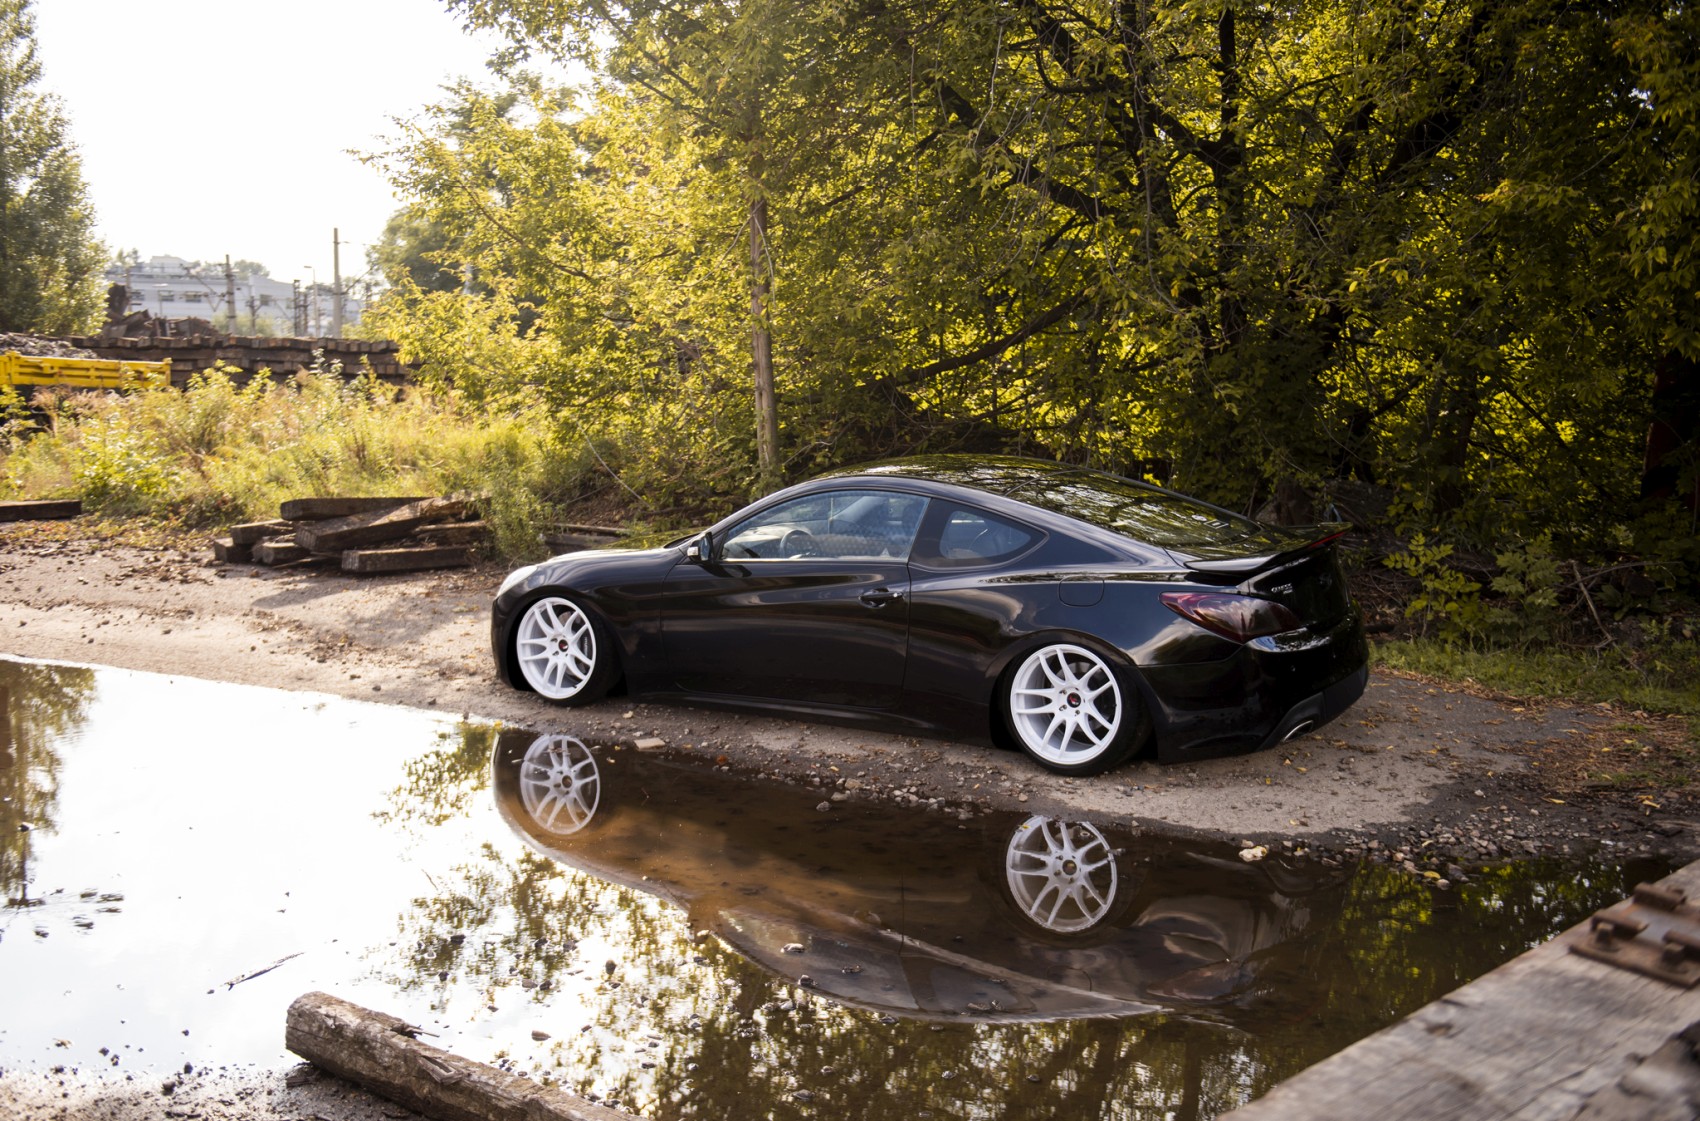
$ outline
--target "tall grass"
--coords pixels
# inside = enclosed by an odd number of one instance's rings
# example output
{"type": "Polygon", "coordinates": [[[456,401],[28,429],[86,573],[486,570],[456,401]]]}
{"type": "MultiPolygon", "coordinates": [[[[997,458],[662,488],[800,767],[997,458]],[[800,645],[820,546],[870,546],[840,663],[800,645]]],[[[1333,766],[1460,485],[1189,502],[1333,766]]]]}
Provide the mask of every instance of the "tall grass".
{"type": "Polygon", "coordinates": [[[403,395],[372,379],[346,380],[335,374],[304,374],[281,384],[261,378],[239,387],[223,372],[211,371],[195,376],[185,390],[158,390],[126,395],[39,393],[27,416],[14,406],[0,450],[0,489],[17,497],[80,497],[91,511],[113,517],[140,517],[191,529],[275,517],[280,501],[310,495],[473,494],[491,524],[498,553],[516,559],[537,555],[539,527],[580,494],[593,470],[588,453],[556,446],[553,426],[523,412],[505,416],[475,415],[449,401],[420,394],[403,395]]]}

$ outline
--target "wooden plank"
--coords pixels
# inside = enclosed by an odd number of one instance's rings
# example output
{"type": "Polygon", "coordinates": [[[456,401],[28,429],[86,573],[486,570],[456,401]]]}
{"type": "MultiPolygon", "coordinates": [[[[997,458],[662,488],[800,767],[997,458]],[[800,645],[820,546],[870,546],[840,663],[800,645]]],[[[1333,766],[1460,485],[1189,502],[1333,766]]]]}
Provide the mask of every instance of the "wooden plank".
{"type": "Polygon", "coordinates": [[[427,546],[387,549],[346,550],[342,553],[341,566],[344,571],[364,574],[407,571],[466,566],[471,564],[470,550],[463,546],[427,546]]]}
{"type": "Polygon", "coordinates": [[[294,537],[296,543],[311,551],[325,553],[339,553],[347,549],[393,541],[405,537],[421,525],[453,519],[465,514],[466,502],[458,499],[433,498],[419,501],[390,510],[309,523],[297,528],[294,537]]]}
{"type": "Polygon", "coordinates": [[[279,565],[306,559],[312,552],[286,537],[262,542],[252,547],[252,560],[265,565],[279,565]]]}
{"type": "Polygon", "coordinates": [[[82,512],[82,504],[79,498],[63,500],[29,500],[0,502],[0,522],[63,519],[79,516],[82,512]]]}
{"type": "Polygon", "coordinates": [[[251,563],[253,559],[253,549],[251,545],[226,539],[217,539],[212,542],[212,549],[215,560],[224,563],[251,563]]]}
{"type": "Polygon", "coordinates": [[[297,998],[287,1010],[285,1045],[291,1051],[324,1070],[354,1082],[387,1099],[439,1121],[632,1121],[627,1114],[436,1048],[415,1038],[419,1030],[400,1019],[315,991],[297,998]]]}
{"type": "MultiPolygon", "coordinates": [[[[1223,1116],[1221,1121],[1427,1121],[1571,1121],[1594,1103],[1605,1103],[1644,1056],[1655,1054],[1676,1034],[1700,1020],[1700,986],[1686,989],[1569,952],[1568,940],[1587,928],[1586,923],[1415,1012],[1409,1017],[1281,1083],[1262,1098],[1223,1116]]],[[[1659,882],[1700,898],[1700,861],[1659,882]]]]}
{"type": "Polygon", "coordinates": [[[236,545],[251,546],[271,538],[291,534],[294,528],[289,522],[280,520],[241,524],[231,527],[229,540],[236,545]]]}
{"type": "Polygon", "coordinates": [[[424,496],[400,497],[346,497],[323,496],[300,498],[283,502],[280,507],[280,517],[286,520],[328,519],[396,509],[402,506],[426,500],[424,496]]]}
{"type": "Polygon", "coordinates": [[[481,543],[490,539],[490,530],[487,522],[477,521],[424,526],[414,530],[409,540],[422,544],[445,545],[468,545],[481,543]]]}

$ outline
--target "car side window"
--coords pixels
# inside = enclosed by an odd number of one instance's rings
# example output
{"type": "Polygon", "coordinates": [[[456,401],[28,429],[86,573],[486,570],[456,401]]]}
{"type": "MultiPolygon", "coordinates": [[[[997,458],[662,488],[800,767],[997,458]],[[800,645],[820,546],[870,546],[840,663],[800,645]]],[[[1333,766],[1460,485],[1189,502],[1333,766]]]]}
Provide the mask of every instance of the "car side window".
{"type": "Polygon", "coordinates": [[[729,561],[768,559],[804,559],[907,560],[928,501],[921,496],[874,490],[843,490],[808,495],[762,511],[728,530],[720,558],[729,561]]]}
{"type": "Polygon", "coordinates": [[[968,567],[998,563],[1014,558],[1027,550],[1041,538],[1040,532],[1003,517],[971,507],[953,505],[935,506],[932,517],[915,549],[914,561],[932,567],[968,567]]]}

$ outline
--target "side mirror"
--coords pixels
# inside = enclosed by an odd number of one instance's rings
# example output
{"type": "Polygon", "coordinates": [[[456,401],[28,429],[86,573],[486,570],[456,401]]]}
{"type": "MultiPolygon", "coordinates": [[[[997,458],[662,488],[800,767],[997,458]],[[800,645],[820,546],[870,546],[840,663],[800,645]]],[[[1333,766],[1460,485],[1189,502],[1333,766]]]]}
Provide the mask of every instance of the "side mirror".
{"type": "Polygon", "coordinates": [[[711,563],[713,559],[713,540],[710,532],[705,531],[696,539],[687,545],[685,551],[685,559],[690,562],[705,565],[711,563]]]}

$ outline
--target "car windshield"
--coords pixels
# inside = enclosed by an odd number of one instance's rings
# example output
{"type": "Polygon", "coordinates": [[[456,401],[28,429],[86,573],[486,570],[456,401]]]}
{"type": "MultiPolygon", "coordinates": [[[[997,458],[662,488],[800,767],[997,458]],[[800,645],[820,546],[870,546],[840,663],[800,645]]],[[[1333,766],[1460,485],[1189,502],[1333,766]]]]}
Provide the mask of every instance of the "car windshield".
{"type": "Polygon", "coordinates": [[[1059,472],[1021,487],[1012,496],[1026,503],[1072,517],[1158,547],[1184,547],[1234,542],[1260,530],[1256,522],[1185,497],[1108,474],[1084,471],[1059,472]]]}

